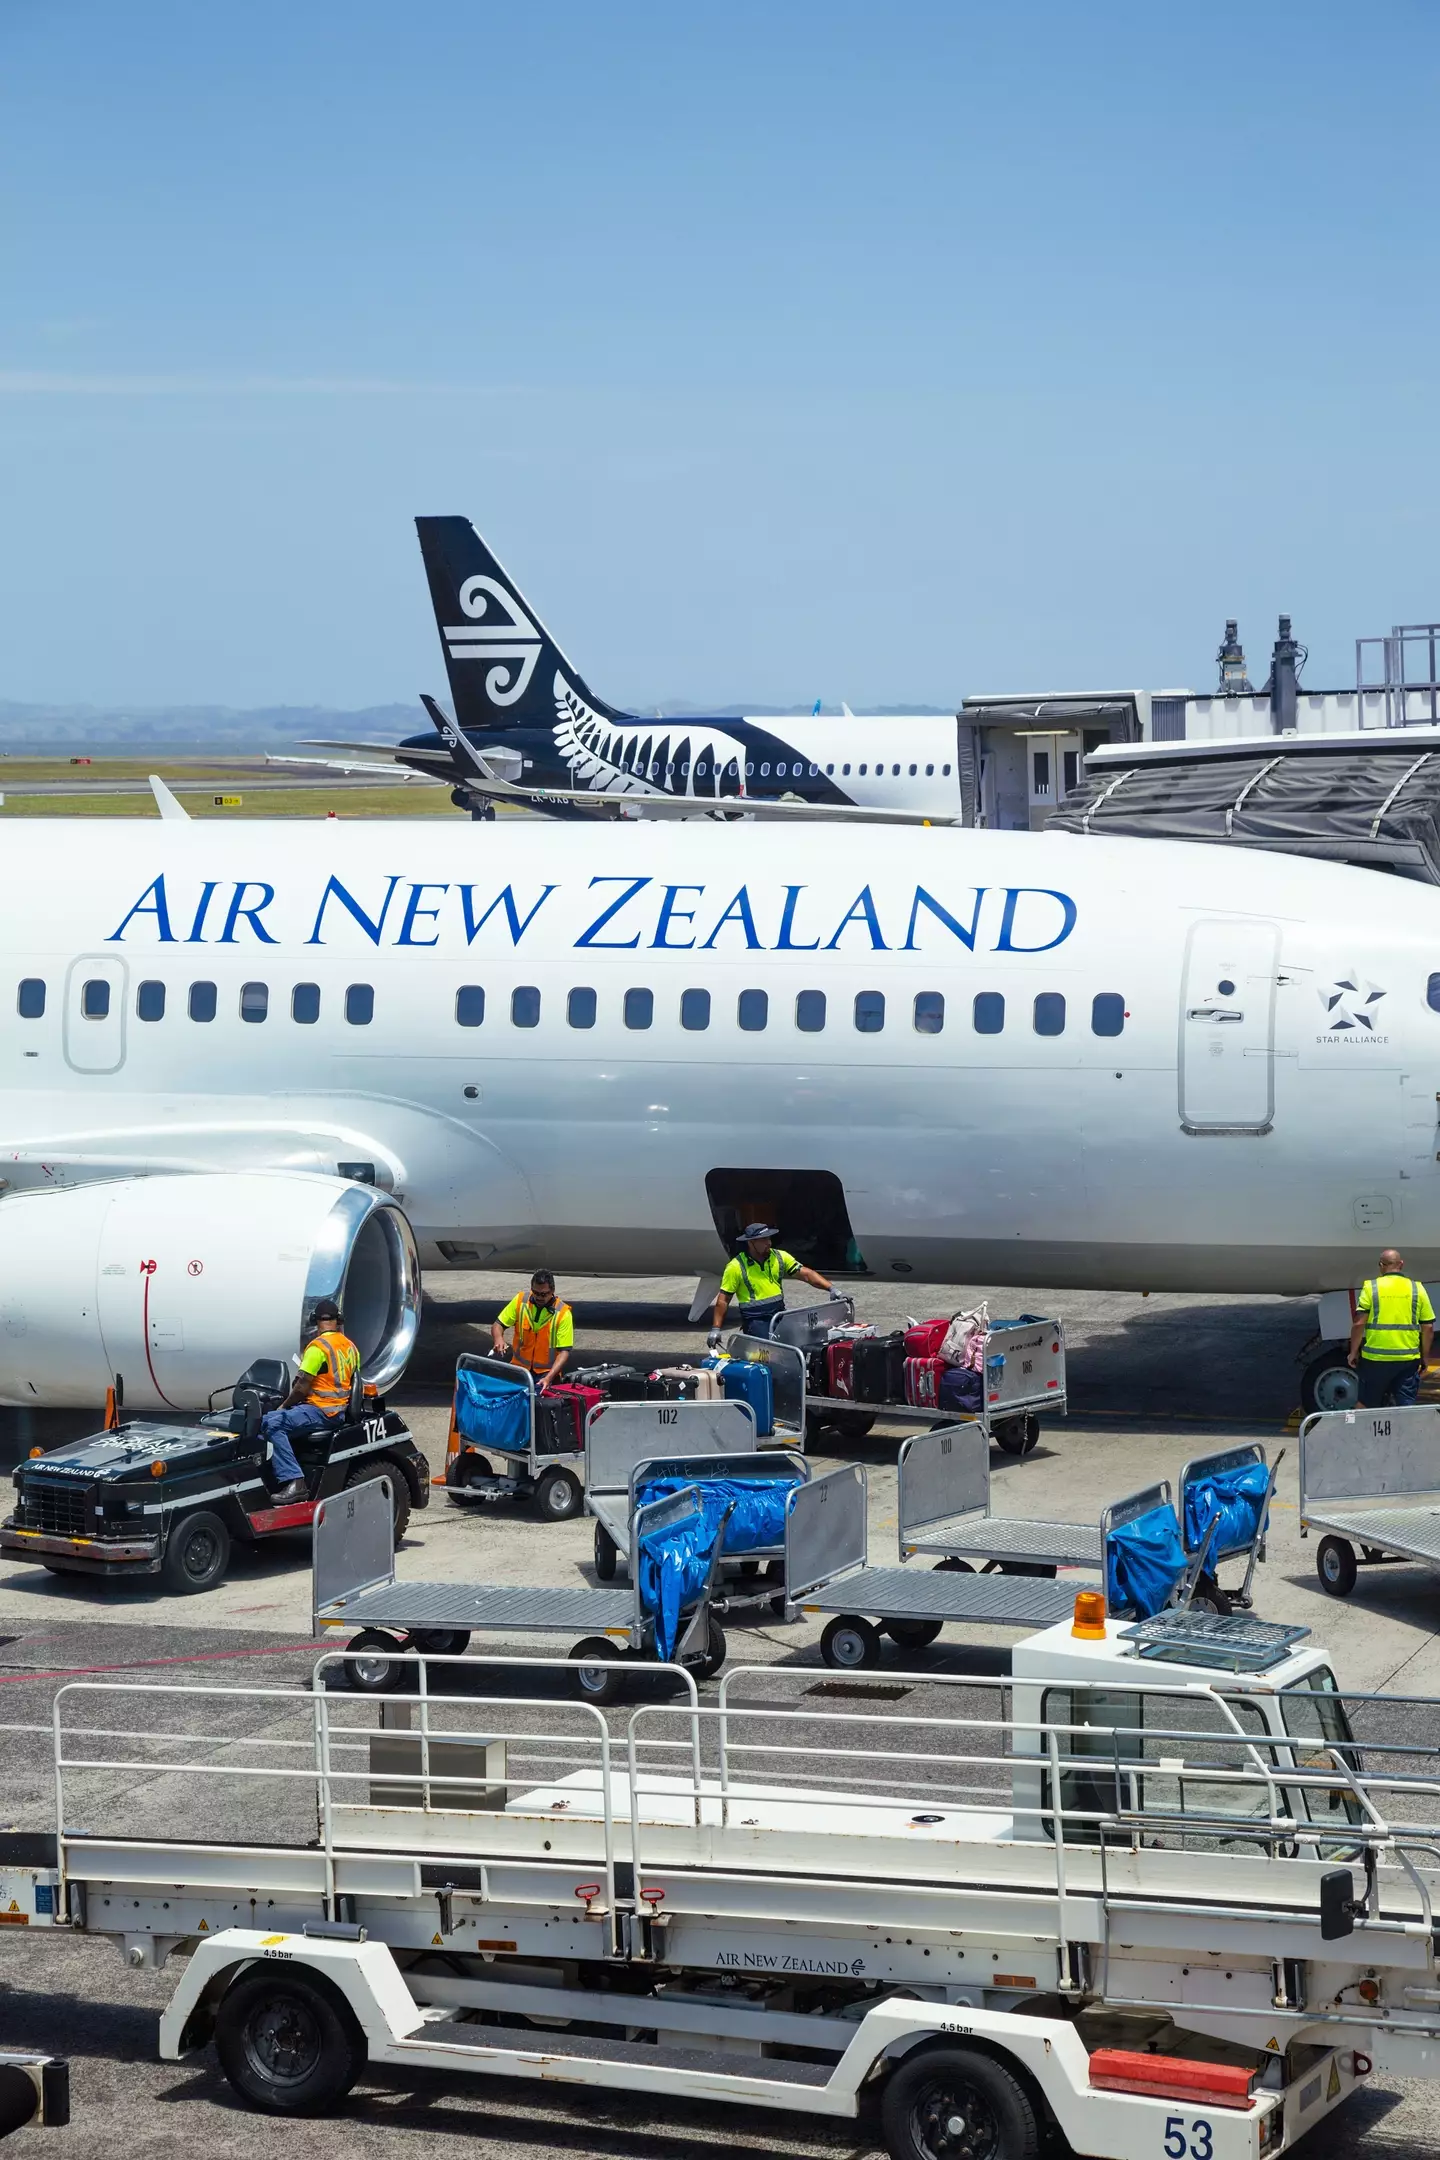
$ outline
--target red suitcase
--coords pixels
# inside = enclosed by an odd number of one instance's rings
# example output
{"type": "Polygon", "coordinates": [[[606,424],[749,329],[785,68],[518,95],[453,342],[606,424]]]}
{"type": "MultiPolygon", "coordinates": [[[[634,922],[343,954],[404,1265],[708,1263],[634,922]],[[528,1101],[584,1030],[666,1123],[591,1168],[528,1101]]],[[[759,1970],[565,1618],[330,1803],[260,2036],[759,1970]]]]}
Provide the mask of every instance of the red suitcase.
{"type": "Polygon", "coordinates": [[[602,1390],[592,1387],[555,1382],[545,1392],[548,1400],[563,1404],[570,1412],[574,1429],[574,1446],[577,1452],[584,1447],[584,1421],[589,1410],[604,1402],[606,1397],[602,1390]]]}
{"type": "Polygon", "coordinates": [[[827,1392],[832,1398],[853,1399],[854,1338],[831,1340],[826,1346],[827,1392]]]}
{"type": "Polygon", "coordinates": [[[907,1359],[928,1358],[937,1355],[950,1325],[949,1318],[938,1318],[915,1323],[905,1330],[904,1348],[907,1359]]]}
{"type": "Polygon", "coordinates": [[[940,1375],[947,1369],[943,1360],[937,1356],[911,1356],[905,1360],[905,1400],[912,1407],[934,1409],[939,1408],[939,1389],[940,1375]]]}

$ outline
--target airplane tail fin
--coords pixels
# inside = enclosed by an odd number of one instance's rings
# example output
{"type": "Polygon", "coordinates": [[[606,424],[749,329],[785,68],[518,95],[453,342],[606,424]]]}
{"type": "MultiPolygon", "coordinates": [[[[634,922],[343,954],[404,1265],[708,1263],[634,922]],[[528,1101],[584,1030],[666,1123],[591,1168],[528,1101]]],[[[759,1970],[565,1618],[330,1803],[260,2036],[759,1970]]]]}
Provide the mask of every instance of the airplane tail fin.
{"type": "Polygon", "coordinates": [[[417,517],[416,525],[445,657],[454,710],[461,730],[493,731],[555,726],[557,673],[601,716],[621,718],[586,686],[467,518],[459,517],[417,517]]]}

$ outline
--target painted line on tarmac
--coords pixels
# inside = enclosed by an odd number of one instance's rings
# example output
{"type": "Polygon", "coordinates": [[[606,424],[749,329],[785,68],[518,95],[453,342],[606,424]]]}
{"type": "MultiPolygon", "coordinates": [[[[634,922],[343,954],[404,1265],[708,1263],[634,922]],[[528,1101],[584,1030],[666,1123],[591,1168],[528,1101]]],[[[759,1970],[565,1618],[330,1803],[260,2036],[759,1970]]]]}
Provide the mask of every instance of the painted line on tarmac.
{"type": "Polygon", "coordinates": [[[63,1679],[129,1671],[188,1665],[204,1662],[265,1658],[304,1651],[316,1651],[320,1646],[320,1638],[311,1638],[301,1642],[255,1650],[250,1649],[194,1654],[52,1670],[24,1668],[0,1674],[0,1686],[46,1679],[63,1679]]]}

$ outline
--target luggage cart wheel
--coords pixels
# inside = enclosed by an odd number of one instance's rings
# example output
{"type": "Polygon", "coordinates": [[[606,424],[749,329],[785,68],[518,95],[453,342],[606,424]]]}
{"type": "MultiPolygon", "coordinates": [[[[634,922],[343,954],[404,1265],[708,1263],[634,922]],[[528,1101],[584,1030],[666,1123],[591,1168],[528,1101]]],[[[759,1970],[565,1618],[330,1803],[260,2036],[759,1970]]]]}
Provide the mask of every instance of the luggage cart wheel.
{"type": "Polygon", "coordinates": [[[398,1655],[401,1646],[394,1637],[377,1630],[365,1629],[347,1645],[348,1653],[343,1668],[346,1685],[354,1692],[380,1694],[396,1692],[405,1669],[399,1664],[398,1655]]]}
{"type": "Polygon", "coordinates": [[[580,1512],[583,1504],[583,1488],[569,1471],[553,1467],[544,1472],[534,1490],[535,1505],[543,1520],[562,1521],[571,1519],[580,1512]]]}
{"type": "Polygon", "coordinates": [[[618,1565],[618,1547],[603,1523],[596,1522],[594,1536],[594,1563],[596,1575],[601,1582],[610,1582],[614,1580],[618,1565]]]}
{"type": "Polygon", "coordinates": [[[1345,1539],[1328,1535],[1321,1540],[1316,1556],[1316,1569],[1322,1588],[1329,1594],[1336,1597],[1347,1597],[1354,1588],[1358,1570],[1353,1546],[1345,1539]]]}
{"type": "Polygon", "coordinates": [[[820,1644],[823,1661],[834,1669],[853,1670],[872,1667],[880,1661],[881,1643],[878,1629],[864,1617],[844,1615],[830,1621],[823,1632],[820,1644]]]}
{"type": "Polygon", "coordinates": [[[934,1572],[949,1572],[972,1573],[977,1572],[971,1562],[956,1555],[949,1555],[936,1562],[934,1572]]]}
{"type": "Polygon", "coordinates": [[[892,1619],[882,1623],[883,1630],[897,1646],[907,1649],[924,1647],[936,1640],[941,1633],[943,1624],[941,1620],[892,1619]]]}
{"type": "Polygon", "coordinates": [[[1197,1579],[1189,1602],[1191,1610],[1226,1615],[1232,1611],[1232,1600],[1209,1573],[1202,1573],[1197,1579]]]}
{"type": "Polygon", "coordinates": [[[408,1637],[406,1646],[429,1656],[442,1657],[464,1655],[470,1639],[469,1631],[458,1629],[421,1629],[412,1631],[408,1637]]]}
{"type": "Polygon", "coordinates": [[[1016,1457],[1027,1455],[1036,1447],[1040,1434],[1039,1418],[1031,1413],[1004,1420],[992,1427],[992,1438],[1001,1451],[1016,1457]]]}
{"type": "Polygon", "coordinates": [[[703,1653],[684,1659],[686,1667],[698,1682],[715,1677],[724,1665],[727,1653],[727,1640],[721,1624],[712,1612],[708,1619],[707,1641],[703,1653]]]}
{"type": "Polygon", "coordinates": [[[600,1706],[612,1703],[620,1698],[626,1678],[622,1672],[600,1664],[599,1660],[613,1660],[624,1653],[620,1646],[604,1637],[589,1637],[577,1643],[570,1652],[576,1688],[582,1700],[600,1706]]]}

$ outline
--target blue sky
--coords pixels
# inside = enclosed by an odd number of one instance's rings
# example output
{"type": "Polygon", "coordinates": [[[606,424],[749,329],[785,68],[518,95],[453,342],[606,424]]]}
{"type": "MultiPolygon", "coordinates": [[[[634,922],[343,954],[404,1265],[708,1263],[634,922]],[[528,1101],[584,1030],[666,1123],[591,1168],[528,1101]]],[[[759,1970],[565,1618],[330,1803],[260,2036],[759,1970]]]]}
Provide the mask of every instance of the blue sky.
{"type": "Polygon", "coordinates": [[[1439,615],[1435,150],[1440,14],[1424,2],[1169,5],[639,4],[401,8],[368,0],[192,1],[0,0],[0,699],[375,705],[443,680],[410,521],[416,511],[471,514],[595,688],[613,698],[951,703],[970,690],[1209,682],[1226,613],[1263,671],[1278,609],[1293,612],[1316,687],[1351,679],[1355,635],[1439,615]]]}

